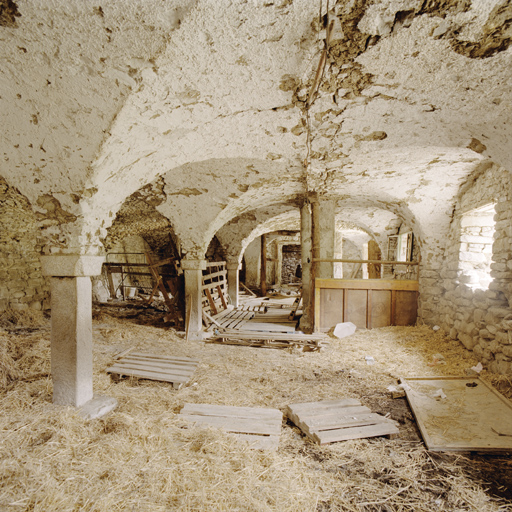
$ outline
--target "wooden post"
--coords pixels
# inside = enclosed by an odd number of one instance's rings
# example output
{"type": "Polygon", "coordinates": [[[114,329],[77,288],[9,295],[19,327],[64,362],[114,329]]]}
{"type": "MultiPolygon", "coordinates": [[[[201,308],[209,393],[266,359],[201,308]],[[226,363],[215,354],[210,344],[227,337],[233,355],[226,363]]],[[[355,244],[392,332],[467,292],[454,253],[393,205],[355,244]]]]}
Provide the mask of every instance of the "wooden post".
{"type": "Polygon", "coordinates": [[[266,273],[266,267],[267,261],[266,256],[267,250],[266,237],[266,233],[261,236],[261,271],[260,275],[261,289],[261,295],[265,297],[267,292],[266,273]]]}
{"type": "MultiPolygon", "coordinates": [[[[381,256],[381,252],[379,247],[377,243],[373,240],[369,240],[368,245],[368,260],[378,260],[382,259],[381,256]]],[[[381,265],[373,264],[368,264],[368,275],[369,279],[377,279],[381,278],[381,265]]]]}
{"type": "Polygon", "coordinates": [[[300,329],[304,332],[309,333],[313,332],[314,320],[314,277],[312,249],[312,219],[311,204],[305,201],[300,210],[301,218],[301,251],[302,273],[302,283],[303,313],[300,322],[300,329]]]}

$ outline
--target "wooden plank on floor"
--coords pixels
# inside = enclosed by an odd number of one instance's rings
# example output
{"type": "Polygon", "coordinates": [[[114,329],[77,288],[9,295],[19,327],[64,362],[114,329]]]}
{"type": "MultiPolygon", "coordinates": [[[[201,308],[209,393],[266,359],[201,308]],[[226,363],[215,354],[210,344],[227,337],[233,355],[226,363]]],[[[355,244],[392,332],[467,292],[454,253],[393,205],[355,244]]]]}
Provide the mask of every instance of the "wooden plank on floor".
{"type": "Polygon", "coordinates": [[[291,333],[295,332],[295,322],[287,325],[271,323],[253,322],[249,322],[243,326],[243,330],[251,331],[274,332],[291,333]]]}
{"type": "Polygon", "coordinates": [[[379,423],[389,423],[389,420],[383,416],[371,412],[364,414],[359,414],[352,416],[331,415],[331,417],[310,418],[309,420],[304,420],[310,433],[315,432],[332,430],[351,427],[358,427],[378,424],[379,423]]]}
{"type": "Polygon", "coordinates": [[[359,400],[352,398],[341,398],[343,399],[327,400],[316,402],[296,403],[288,405],[287,408],[295,413],[321,412],[326,411],[330,411],[336,408],[357,406],[361,406],[361,402],[359,400]]]}
{"type": "Polygon", "coordinates": [[[512,452],[512,403],[488,384],[477,377],[447,377],[420,377],[401,379],[408,400],[428,449],[434,451],[512,452]],[[435,397],[441,389],[447,398],[435,397]]]}
{"type": "Polygon", "coordinates": [[[292,419],[296,418],[298,419],[307,426],[312,425],[318,426],[323,421],[331,423],[330,422],[334,421],[334,418],[339,417],[341,422],[346,417],[354,417],[357,415],[362,415],[371,413],[370,409],[364,406],[353,406],[349,407],[344,407],[341,409],[334,409],[318,411],[303,410],[298,412],[289,408],[286,409],[286,415],[292,419]]]}
{"type": "Polygon", "coordinates": [[[182,409],[181,413],[196,415],[215,416],[229,416],[248,419],[262,419],[282,421],[283,413],[277,409],[265,408],[229,406],[205,404],[198,404],[186,403],[182,409]]]}
{"type": "Polygon", "coordinates": [[[178,361],[182,361],[199,363],[199,359],[192,358],[188,357],[168,356],[159,354],[145,353],[137,352],[133,352],[129,354],[131,355],[129,356],[141,356],[149,358],[153,358],[165,360],[178,361]]]}
{"type": "Polygon", "coordinates": [[[254,449],[276,450],[278,446],[283,416],[282,412],[276,409],[212,405],[213,404],[196,404],[186,403],[178,416],[187,421],[219,428],[248,443],[254,449]]]}
{"type": "Polygon", "coordinates": [[[178,388],[184,383],[189,381],[196,369],[199,361],[195,359],[184,357],[176,357],[136,352],[132,352],[126,356],[117,360],[111,367],[107,368],[106,372],[121,375],[172,383],[175,388],[178,388]]]}
{"type": "Polygon", "coordinates": [[[191,376],[195,369],[196,368],[187,368],[171,366],[157,366],[153,365],[134,362],[124,362],[120,364],[115,364],[107,370],[111,373],[121,373],[134,370],[139,370],[147,372],[151,372],[165,374],[170,374],[186,376],[191,376]]]}
{"type": "MultiPolygon", "coordinates": [[[[348,408],[343,408],[343,410],[338,410],[315,414],[300,413],[300,417],[308,426],[314,430],[320,428],[333,428],[329,425],[335,425],[340,426],[346,423],[350,423],[354,420],[356,421],[364,416],[373,414],[369,408],[364,406],[355,406],[348,408]]],[[[297,413],[290,413],[297,415],[297,413]]]]}
{"type": "Polygon", "coordinates": [[[188,415],[180,413],[180,418],[196,423],[208,425],[221,429],[227,432],[267,435],[280,435],[281,425],[276,425],[276,421],[262,420],[258,420],[242,418],[214,416],[188,415]]]}
{"type": "Polygon", "coordinates": [[[291,404],[287,406],[285,412],[288,418],[304,432],[310,439],[319,444],[324,444],[351,439],[398,434],[398,429],[392,421],[383,416],[372,412],[369,408],[362,406],[357,399],[346,398],[336,400],[291,404]]]}
{"type": "Polygon", "coordinates": [[[354,439],[374,437],[390,435],[397,435],[399,432],[397,427],[390,422],[361,427],[345,428],[334,430],[322,431],[314,432],[311,437],[314,441],[321,445],[336,442],[344,441],[354,439]]]}
{"type": "Polygon", "coordinates": [[[165,367],[175,367],[188,368],[195,369],[197,366],[197,362],[165,360],[161,360],[153,358],[147,358],[140,356],[135,356],[133,357],[125,357],[120,360],[124,363],[135,363],[146,364],[154,366],[165,367]]]}
{"type": "Polygon", "coordinates": [[[230,326],[230,328],[237,329],[241,328],[241,326],[245,325],[247,322],[247,320],[243,319],[237,319],[233,321],[233,322],[230,326]]]}
{"type": "Polygon", "coordinates": [[[105,370],[109,373],[116,373],[120,375],[131,376],[151,380],[155,380],[165,382],[176,383],[174,382],[185,383],[190,380],[190,375],[180,375],[173,373],[167,373],[148,371],[139,370],[135,369],[131,369],[117,368],[112,367],[105,370]]]}

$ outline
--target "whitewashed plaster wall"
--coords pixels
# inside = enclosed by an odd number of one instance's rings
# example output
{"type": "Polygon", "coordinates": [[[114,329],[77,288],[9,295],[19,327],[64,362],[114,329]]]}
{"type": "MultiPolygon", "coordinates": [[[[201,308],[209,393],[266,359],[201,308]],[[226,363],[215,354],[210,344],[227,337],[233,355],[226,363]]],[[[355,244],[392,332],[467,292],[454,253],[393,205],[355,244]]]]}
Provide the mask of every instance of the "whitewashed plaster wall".
{"type": "MultiPolygon", "coordinates": [[[[492,162],[512,171],[511,135],[512,101],[512,3],[504,0],[374,0],[332,1],[323,18],[334,22],[318,93],[311,95],[327,32],[318,17],[319,3],[308,0],[241,1],[175,0],[103,0],[101,4],[80,0],[17,0],[20,17],[0,24],[0,126],[1,175],[27,199],[36,217],[45,251],[94,254],[104,249],[102,241],[126,198],[137,192],[168,220],[185,256],[202,259],[213,236],[234,220],[273,205],[294,204],[309,191],[335,199],[346,215],[368,209],[361,227],[372,231],[370,212],[389,212],[412,228],[422,251],[420,315],[425,322],[436,323],[444,287],[439,274],[451,242],[452,217],[460,187],[492,162]]],[[[242,248],[257,234],[258,214],[254,226],[232,244],[242,248]]]]}
{"type": "Polygon", "coordinates": [[[245,261],[246,274],[246,280],[245,284],[250,287],[259,288],[261,279],[261,238],[259,237],[251,242],[246,249],[243,257],[245,261]]]}

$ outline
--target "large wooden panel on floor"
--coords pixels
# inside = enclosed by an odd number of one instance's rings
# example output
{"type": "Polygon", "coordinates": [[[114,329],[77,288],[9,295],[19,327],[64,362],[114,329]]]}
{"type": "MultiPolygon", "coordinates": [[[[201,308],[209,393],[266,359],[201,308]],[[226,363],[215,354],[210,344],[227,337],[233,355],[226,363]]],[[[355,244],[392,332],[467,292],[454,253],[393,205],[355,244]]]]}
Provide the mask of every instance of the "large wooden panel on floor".
{"type": "Polygon", "coordinates": [[[337,324],[343,322],[352,322],[359,328],[373,328],[394,325],[415,325],[417,315],[418,281],[412,280],[355,279],[315,279],[315,330],[325,332],[337,324]]]}
{"type": "Polygon", "coordinates": [[[512,452],[512,403],[487,383],[477,377],[434,377],[430,376],[401,379],[408,400],[415,417],[428,450],[433,451],[441,451],[512,452]]]}

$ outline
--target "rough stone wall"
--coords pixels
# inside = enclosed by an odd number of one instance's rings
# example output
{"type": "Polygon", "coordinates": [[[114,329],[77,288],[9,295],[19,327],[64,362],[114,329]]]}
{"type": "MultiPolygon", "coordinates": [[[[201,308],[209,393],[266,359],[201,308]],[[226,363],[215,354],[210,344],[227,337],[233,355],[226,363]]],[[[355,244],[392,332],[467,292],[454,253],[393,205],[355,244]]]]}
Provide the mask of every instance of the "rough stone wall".
{"type": "Polygon", "coordinates": [[[439,293],[439,312],[440,324],[450,335],[454,339],[458,339],[467,348],[474,351],[484,365],[494,372],[512,375],[512,311],[509,303],[512,296],[512,176],[508,171],[493,166],[470,183],[461,192],[456,206],[446,251],[444,263],[437,274],[431,269],[420,285],[431,293],[439,293]],[[463,215],[470,211],[495,202],[495,228],[490,269],[491,281],[488,289],[478,289],[469,281],[465,267],[467,243],[463,215]],[[461,247],[463,252],[461,261],[461,247]]]}
{"type": "Polygon", "coordinates": [[[211,241],[205,255],[205,257],[208,261],[212,262],[225,261],[226,259],[226,255],[224,249],[216,236],[214,236],[211,241]]]}
{"type": "Polygon", "coordinates": [[[299,244],[300,234],[298,233],[292,233],[285,231],[279,231],[267,234],[267,255],[266,278],[267,286],[279,285],[283,284],[283,256],[284,258],[283,247],[286,245],[294,244],[299,244]]]}
{"type": "Polygon", "coordinates": [[[300,245],[293,245],[289,246],[283,246],[283,258],[281,274],[281,280],[282,284],[294,283],[300,281],[296,276],[296,270],[298,265],[301,264],[301,250],[300,245]]]}
{"type": "Polygon", "coordinates": [[[42,242],[38,238],[38,225],[28,200],[14,188],[8,185],[4,179],[0,177],[0,311],[8,308],[23,310],[31,308],[37,310],[49,308],[49,281],[42,276],[39,256],[42,249],[42,242]]]}
{"type": "Polygon", "coordinates": [[[143,187],[126,199],[107,231],[107,235],[103,242],[106,251],[110,253],[115,245],[123,244],[128,237],[139,236],[143,238],[153,253],[167,256],[179,254],[177,248],[179,244],[174,235],[172,227],[168,219],[154,208],[165,200],[161,184],[158,180],[153,184],[143,187]]]}

